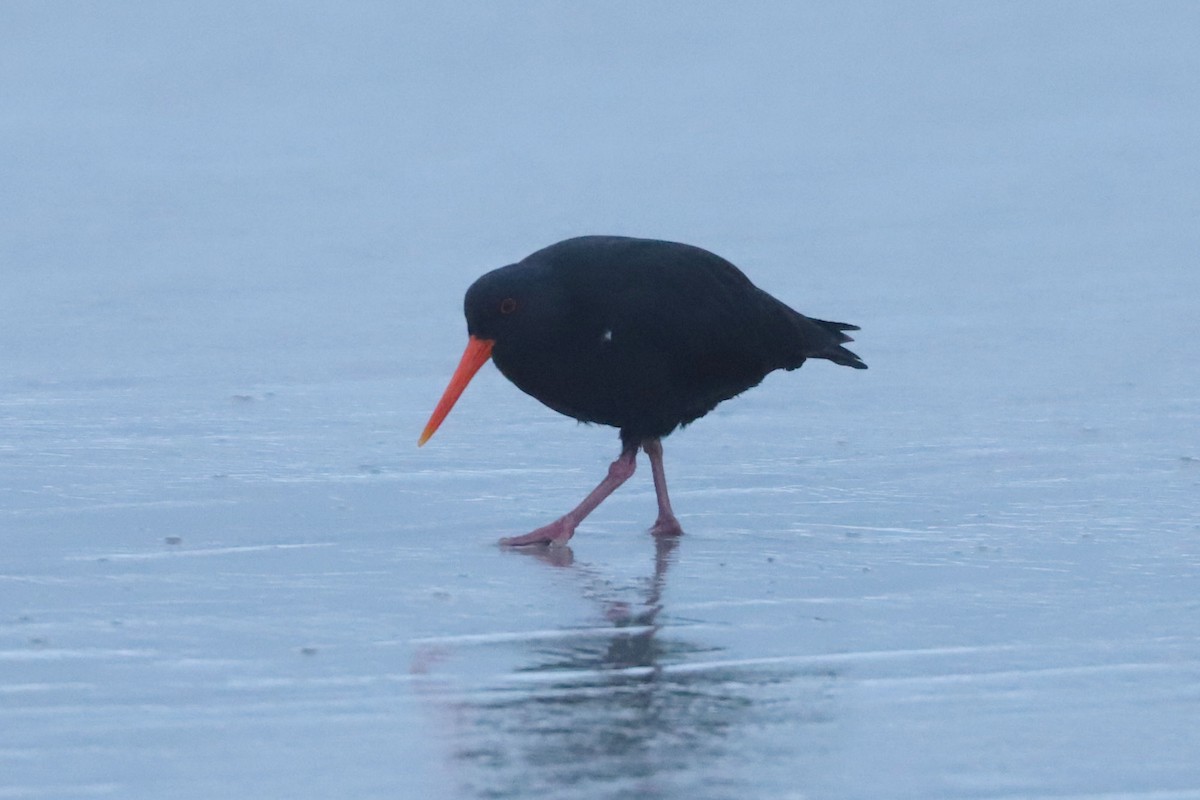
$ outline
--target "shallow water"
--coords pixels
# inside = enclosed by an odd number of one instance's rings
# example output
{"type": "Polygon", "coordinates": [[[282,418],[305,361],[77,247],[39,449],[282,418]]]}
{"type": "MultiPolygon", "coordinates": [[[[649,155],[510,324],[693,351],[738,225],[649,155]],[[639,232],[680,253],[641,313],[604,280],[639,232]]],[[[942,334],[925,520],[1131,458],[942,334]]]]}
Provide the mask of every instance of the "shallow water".
{"type": "Polygon", "coordinates": [[[331,18],[317,6],[294,11],[85,10],[10,3],[2,13],[15,110],[0,133],[8,158],[0,335],[7,362],[0,402],[0,797],[121,797],[1200,798],[1200,382],[1196,377],[1196,106],[1191,6],[1013,6],[1010,13],[932,5],[858,12],[702,9],[680,30],[677,7],[537,8],[483,17],[361,4],[331,18]],[[485,368],[428,446],[414,443],[464,344],[460,294],[475,275],[569,234],[600,231],[685,238],[723,253],[799,311],[860,324],[865,374],[819,362],[768,381],[665,441],[668,480],[686,535],[660,542],[645,534],[655,509],[647,464],[586,522],[568,549],[512,553],[494,543],[560,515],[597,483],[618,448],[615,432],[558,418],[485,368]]]}

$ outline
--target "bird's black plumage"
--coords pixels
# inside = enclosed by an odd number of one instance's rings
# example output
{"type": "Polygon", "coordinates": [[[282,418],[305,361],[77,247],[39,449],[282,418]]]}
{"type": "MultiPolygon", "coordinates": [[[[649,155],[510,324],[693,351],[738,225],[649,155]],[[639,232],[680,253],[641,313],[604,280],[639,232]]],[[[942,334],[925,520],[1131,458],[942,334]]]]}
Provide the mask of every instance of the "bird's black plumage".
{"type": "Polygon", "coordinates": [[[861,369],[867,365],[843,346],[856,326],[805,317],[757,288],[734,265],[703,249],[673,242],[606,236],[588,236],[563,241],[481,277],[468,290],[464,303],[470,338],[458,366],[419,439],[421,445],[434,434],[475,373],[490,357],[514,384],[553,409],[583,421],[619,427],[623,450],[598,486],[564,516],[525,535],[500,540],[504,546],[561,545],[570,540],[580,522],[634,473],[639,450],[649,457],[659,512],[651,531],[658,536],[676,536],[684,532],[672,509],[666,483],[661,437],[707,413],[719,403],[755,385],[775,369],[793,370],[814,357],[861,369]]]}
{"type": "Polygon", "coordinates": [[[552,409],[582,421],[616,426],[626,448],[666,435],[711,411],[717,404],[756,385],[771,371],[796,369],[811,357],[861,369],[867,366],[842,344],[852,340],[845,333],[857,326],[808,318],[753,285],[739,269],[719,256],[698,247],[666,241],[609,236],[588,236],[565,240],[538,251],[519,262],[485,274],[468,289],[464,305],[470,335],[494,342],[492,357],[500,371],[517,386],[552,409]]]}

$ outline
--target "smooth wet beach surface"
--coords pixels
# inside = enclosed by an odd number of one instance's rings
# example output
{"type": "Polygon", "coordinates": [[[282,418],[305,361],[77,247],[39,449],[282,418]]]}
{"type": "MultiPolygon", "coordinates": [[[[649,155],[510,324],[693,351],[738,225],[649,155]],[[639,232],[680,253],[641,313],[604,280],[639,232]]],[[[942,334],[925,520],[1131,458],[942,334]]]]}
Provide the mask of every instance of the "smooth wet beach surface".
{"type": "Polygon", "coordinates": [[[670,9],[547,7],[488,17],[372,6],[200,12],[75,9],[77,17],[32,4],[7,7],[3,38],[17,92],[0,143],[12,157],[3,220],[0,425],[0,797],[9,798],[1001,798],[1200,798],[1200,415],[1195,87],[1177,76],[1200,74],[1191,5],[1018,7],[1012,13],[929,5],[912,12],[696,11],[682,33],[670,9]],[[495,541],[546,524],[589,492],[620,448],[614,429],[580,426],[536,404],[486,365],[432,442],[414,444],[465,342],[461,295],[474,277],[566,236],[597,231],[688,240],[727,256],[766,290],[805,311],[862,325],[853,347],[872,367],[861,373],[818,362],[768,380],[664,441],[673,504],[686,533],[677,540],[647,536],[656,507],[648,462],[580,527],[569,549],[505,551],[495,541]]]}

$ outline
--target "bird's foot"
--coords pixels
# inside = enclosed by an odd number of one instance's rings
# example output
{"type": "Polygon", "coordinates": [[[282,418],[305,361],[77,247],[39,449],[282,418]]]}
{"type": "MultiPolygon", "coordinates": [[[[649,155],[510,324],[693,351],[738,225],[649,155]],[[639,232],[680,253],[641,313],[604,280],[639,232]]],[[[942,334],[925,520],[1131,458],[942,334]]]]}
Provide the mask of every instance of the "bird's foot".
{"type": "Polygon", "coordinates": [[[683,534],[682,526],[674,515],[661,515],[660,515],[650,530],[651,534],[657,537],[676,537],[683,534]]]}
{"type": "Polygon", "coordinates": [[[506,537],[499,540],[499,545],[503,547],[517,547],[538,544],[546,544],[553,547],[565,546],[574,533],[577,523],[566,516],[526,534],[515,537],[506,537]]]}

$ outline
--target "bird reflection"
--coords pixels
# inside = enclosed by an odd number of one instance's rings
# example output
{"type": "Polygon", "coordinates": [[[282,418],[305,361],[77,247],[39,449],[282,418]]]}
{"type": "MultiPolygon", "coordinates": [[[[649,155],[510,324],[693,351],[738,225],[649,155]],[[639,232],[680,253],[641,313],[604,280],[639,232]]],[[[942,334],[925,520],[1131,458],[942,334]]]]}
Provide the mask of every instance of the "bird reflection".
{"type": "Polygon", "coordinates": [[[727,666],[712,657],[719,649],[686,639],[687,620],[663,623],[667,576],[680,542],[676,537],[657,537],[652,573],[633,590],[616,588],[597,567],[577,563],[569,547],[537,548],[518,551],[555,569],[570,570],[584,596],[597,602],[607,625],[565,637],[533,638],[520,643],[527,665],[516,670],[513,680],[459,697],[456,703],[453,766],[461,791],[471,797],[644,797],[649,798],[726,796],[734,782],[729,773],[745,761],[736,731],[769,722],[770,709],[757,707],[766,686],[794,680],[797,675],[727,666]]]}
{"type": "Polygon", "coordinates": [[[668,569],[673,562],[679,542],[679,537],[655,536],[655,554],[653,575],[645,581],[644,595],[636,605],[617,598],[605,580],[590,567],[575,564],[574,554],[569,546],[526,548],[513,551],[526,554],[554,567],[573,567],[584,583],[584,594],[601,605],[604,617],[614,626],[594,643],[545,651],[542,656],[555,660],[543,662],[521,671],[539,673],[557,670],[626,670],[639,667],[656,670],[669,652],[696,652],[701,649],[678,642],[664,643],[657,641],[660,628],[656,620],[663,607],[662,601],[668,569]]]}

